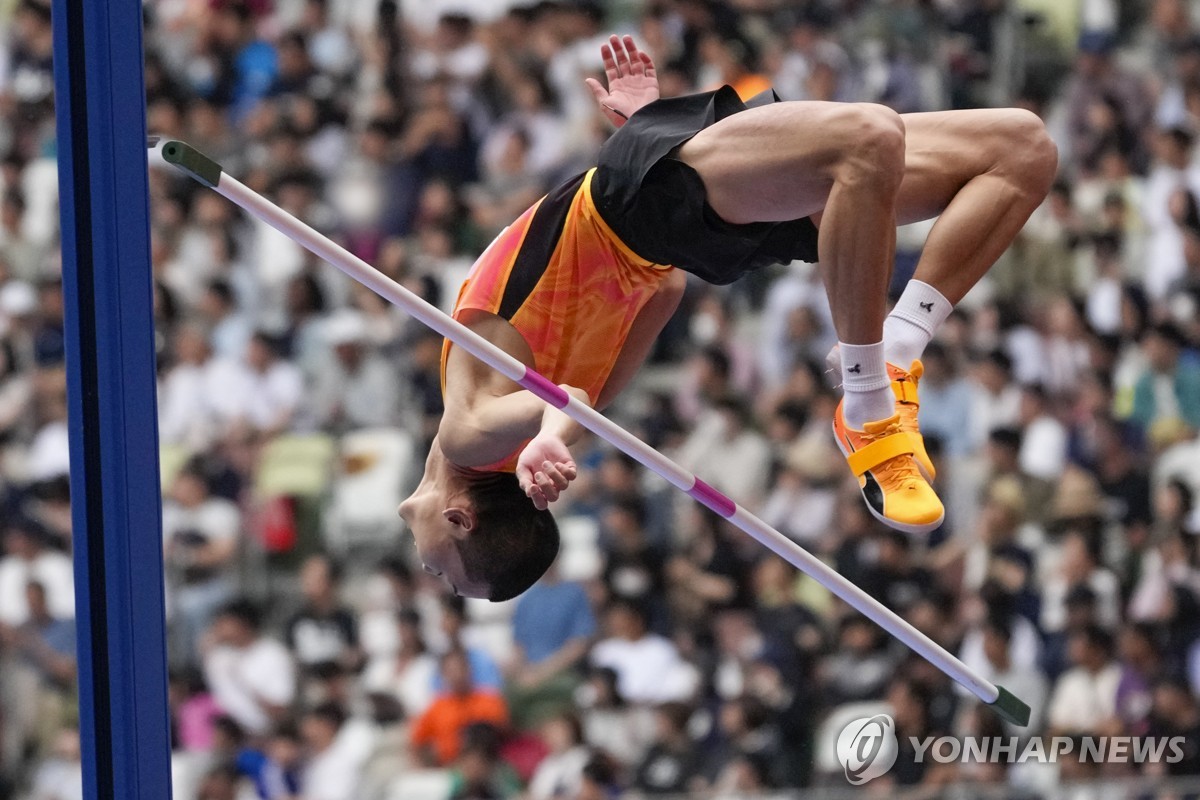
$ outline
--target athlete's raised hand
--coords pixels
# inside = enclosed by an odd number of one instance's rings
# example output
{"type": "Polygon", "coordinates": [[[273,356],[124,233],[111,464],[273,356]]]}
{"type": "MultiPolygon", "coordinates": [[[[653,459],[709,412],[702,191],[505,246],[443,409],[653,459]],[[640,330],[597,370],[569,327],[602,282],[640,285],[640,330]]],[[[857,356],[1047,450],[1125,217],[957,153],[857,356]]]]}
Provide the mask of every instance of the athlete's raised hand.
{"type": "Polygon", "coordinates": [[[587,78],[586,82],[606,116],[615,126],[620,127],[639,109],[659,98],[659,88],[655,68],[651,57],[646,53],[637,49],[632,36],[619,37],[612,34],[608,44],[601,46],[601,54],[605,69],[607,88],[594,78],[587,78]]]}
{"type": "Polygon", "coordinates": [[[561,493],[577,475],[577,468],[566,444],[557,434],[542,432],[526,445],[519,457],[516,469],[516,475],[523,490],[539,510],[545,510],[550,503],[558,499],[561,493]]]}

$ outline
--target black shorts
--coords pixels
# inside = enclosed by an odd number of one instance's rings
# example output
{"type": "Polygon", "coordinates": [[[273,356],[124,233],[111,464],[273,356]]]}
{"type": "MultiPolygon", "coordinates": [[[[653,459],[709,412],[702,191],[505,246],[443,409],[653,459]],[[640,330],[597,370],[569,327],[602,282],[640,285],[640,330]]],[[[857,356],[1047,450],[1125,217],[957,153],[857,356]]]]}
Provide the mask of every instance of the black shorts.
{"type": "Polygon", "coordinates": [[[673,265],[718,286],[731,283],[747,272],[773,264],[817,260],[817,227],[807,218],[778,223],[731,224],[720,218],[707,203],[702,179],[691,167],[674,157],[675,150],[701,130],[726,117],[752,107],[778,101],[774,92],[765,92],[744,104],[732,88],[725,86],[717,91],[658,100],[642,108],[603,145],[591,184],[592,197],[602,218],[634,253],[657,264],[673,265]]]}

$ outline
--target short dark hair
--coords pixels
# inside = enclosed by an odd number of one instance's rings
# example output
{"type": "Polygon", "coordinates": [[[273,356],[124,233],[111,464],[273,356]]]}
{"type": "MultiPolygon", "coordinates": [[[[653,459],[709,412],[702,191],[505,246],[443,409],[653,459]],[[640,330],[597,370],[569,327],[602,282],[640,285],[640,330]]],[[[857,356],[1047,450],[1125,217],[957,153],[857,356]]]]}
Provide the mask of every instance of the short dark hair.
{"type": "Polygon", "coordinates": [[[1114,646],[1112,634],[1097,623],[1088,623],[1076,631],[1075,635],[1084,639],[1088,645],[1102,651],[1106,657],[1111,656],[1114,646]]]}
{"type": "Polygon", "coordinates": [[[327,701],[316,706],[308,711],[306,716],[310,718],[315,718],[326,722],[336,729],[340,729],[347,719],[347,715],[344,709],[338,703],[331,701],[327,701]]]}
{"type": "Polygon", "coordinates": [[[477,520],[476,526],[467,537],[456,542],[467,580],[487,586],[489,601],[500,602],[514,598],[528,589],[546,572],[557,556],[561,544],[556,522],[548,510],[538,510],[522,489],[515,475],[510,473],[493,473],[472,483],[468,491],[477,520]]]}
{"type": "Polygon", "coordinates": [[[217,613],[217,617],[227,617],[236,620],[248,628],[256,632],[261,629],[262,617],[258,608],[250,600],[243,598],[237,598],[226,603],[217,613]]]}

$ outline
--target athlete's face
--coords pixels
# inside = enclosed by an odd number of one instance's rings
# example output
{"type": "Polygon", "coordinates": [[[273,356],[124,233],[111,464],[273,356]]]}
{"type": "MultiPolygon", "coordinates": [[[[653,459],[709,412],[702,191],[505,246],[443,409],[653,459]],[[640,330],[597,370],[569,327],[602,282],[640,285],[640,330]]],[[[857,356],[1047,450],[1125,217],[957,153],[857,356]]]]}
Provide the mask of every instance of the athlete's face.
{"type": "Polygon", "coordinates": [[[399,514],[412,532],[418,555],[426,572],[444,579],[456,594],[467,597],[486,597],[488,593],[486,587],[475,586],[466,578],[457,542],[470,535],[475,526],[476,519],[463,490],[442,467],[438,460],[440,452],[435,441],[422,480],[413,493],[399,505],[399,514]]]}

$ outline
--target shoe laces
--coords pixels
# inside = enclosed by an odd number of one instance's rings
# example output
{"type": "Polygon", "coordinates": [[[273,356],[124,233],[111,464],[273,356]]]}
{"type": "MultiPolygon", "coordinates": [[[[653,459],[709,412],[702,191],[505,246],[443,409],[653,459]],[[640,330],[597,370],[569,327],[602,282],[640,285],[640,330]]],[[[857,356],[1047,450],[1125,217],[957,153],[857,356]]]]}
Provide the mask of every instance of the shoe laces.
{"type": "MultiPolygon", "coordinates": [[[[892,458],[875,467],[872,471],[879,479],[881,484],[901,489],[916,489],[923,480],[912,455],[900,455],[892,458]]],[[[871,436],[874,441],[892,435],[902,434],[903,430],[900,422],[896,421],[871,436]]]]}

